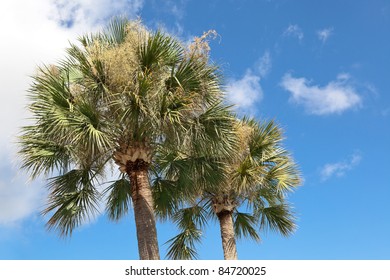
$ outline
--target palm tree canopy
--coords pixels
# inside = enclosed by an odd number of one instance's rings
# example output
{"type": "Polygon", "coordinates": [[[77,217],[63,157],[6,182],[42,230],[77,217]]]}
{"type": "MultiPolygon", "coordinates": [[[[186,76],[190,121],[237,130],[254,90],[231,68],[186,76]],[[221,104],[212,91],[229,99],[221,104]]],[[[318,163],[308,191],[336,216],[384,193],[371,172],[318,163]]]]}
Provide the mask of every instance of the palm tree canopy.
{"type": "MultiPolygon", "coordinates": [[[[258,122],[253,119],[244,118],[236,121],[234,127],[236,138],[239,144],[233,155],[223,161],[223,168],[217,169],[225,174],[217,181],[208,181],[203,184],[202,190],[191,194],[181,194],[187,197],[187,204],[175,205],[175,201],[171,201],[176,212],[166,213],[183,219],[176,220],[180,233],[169,241],[170,250],[167,257],[190,259],[196,256],[196,243],[200,241],[198,236],[191,241],[191,235],[187,234],[185,240],[181,237],[190,227],[193,232],[205,230],[205,219],[215,219],[221,213],[227,212],[232,213],[235,238],[250,238],[256,241],[260,241],[259,231],[273,230],[287,236],[294,232],[296,228],[294,215],[285,195],[300,185],[300,174],[298,168],[291,155],[283,146],[283,133],[279,126],[273,121],[258,122]],[[188,209],[198,209],[200,206],[204,211],[191,211],[188,209]],[[184,211],[193,215],[179,215],[184,211]],[[178,247],[182,249],[181,254],[177,253],[178,247]],[[190,251],[192,254],[183,254],[190,251]],[[197,222],[201,219],[202,223],[197,222]]],[[[193,175],[204,177],[202,172],[193,175]]],[[[170,165],[176,165],[176,161],[172,161],[170,165]]]]}
{"type": "MultiPolygon", "coordinates": [[[[80,37],[78,43],[69,45],[65,59],[56,65],[42,66],[34,77],[29,93],[33,125],[22,128],[19,153],[22,161],[22,167],[28,170],[33,177],[56,175],[48,180],[49,202],[43,214],[52,213],[48,226],[59,231],[61,235],[70,235],[75,227],[96,213],[101,195],[98,188],[104,181],[109,167],[115,164],[125,173],[129,163],[137,164],[142,163],[151,168],[155,178],[161,178],[159,167],[171,148],[190,147],[192,155],[205,150],[227,156],[233,147],[231,127],[232,119],[228,113],[230,109],[221,103],[220,76],[217,67],[210,62],[204,48],[186,48],[180,41],[162,31],[152,32],[138,21],[129,21],[123,18],[116,18],[101,32],[80,37]]],[[[131,194],[129,178],[124,173],[117,181],[111,183],[105,191],[107,198],[107,209],[110,218],[117,220],[128,212],[131,194]]]]}

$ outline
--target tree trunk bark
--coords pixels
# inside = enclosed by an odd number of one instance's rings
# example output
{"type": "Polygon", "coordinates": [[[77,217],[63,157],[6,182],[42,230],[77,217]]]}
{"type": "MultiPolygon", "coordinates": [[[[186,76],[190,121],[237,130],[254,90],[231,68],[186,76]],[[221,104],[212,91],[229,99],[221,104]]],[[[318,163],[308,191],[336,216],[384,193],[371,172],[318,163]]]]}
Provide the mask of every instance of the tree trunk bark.
{"type": "Polygon", "coordinates": [[[148,176],[148,168],[137,168],[128,170],[128,173],[132,187],[132,199],[134,210],[136,229],[138,242],[139,256],[141,260],[160,260],[155,217],[154,214],[154,206],[151,189],[148,176]]]}
{"type": "Polygon", "coordinates": [[[227,260],[238,260],[236,245],[234,230],[232,212],[230,211],[223,211],[217,214],[220,224],[221,236],[224,255],[224,259],[227,260]]]}

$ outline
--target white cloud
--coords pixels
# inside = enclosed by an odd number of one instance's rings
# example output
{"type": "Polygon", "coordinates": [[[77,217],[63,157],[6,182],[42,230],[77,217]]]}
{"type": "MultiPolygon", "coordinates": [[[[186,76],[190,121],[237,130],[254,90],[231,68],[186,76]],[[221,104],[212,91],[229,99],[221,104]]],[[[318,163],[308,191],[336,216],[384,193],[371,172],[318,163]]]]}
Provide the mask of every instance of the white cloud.
{"type": "MultiPolygon", "coordinates": [[[[117,13],[123,14],[127,12],[128,16],[132,16],[141,9],[143,1],[139,0],[128,1],[122,0],[117,1],[111,0],[62,1],[42,0],[29,1],[23,0],[15,0],[11,1],[0,1],[0,24],[2,40],[0,47],[0,83],[2,87],[0,93],[3,107],[0,111],[1,126],[0,141],[0,159],[16,159],[15,136],[21,125],[25,124],[28,113],[25,107],[27,103],[26,99],[27,91],[31,82],[30,76],[34,74],[37,65],[53,63],[62,58],[65,53],[65,48],[69,46],[69,41],[75,41],[76,37],[87,31],[95,30],[109,17],[117,13]]],[[[30,215],[35,210],[39,208],[44,195],[41,188],[34,188],[23,183],[28,180],[21,174],[21,178],[12,178],[8,173],[16,174],[17,172],[11,167],[14,163],[4,160],[7,164],[0,169],[0,223],[14,222],[30,215]]]]}
{"type": "Polygon", "coordinates": [[[255,74],[250,70],[247,70],[245,74],[241,79],[237,80],[232,80],[228,83],[226,88],[227,96],[230,102],[236,105],[238,109],[245,110],[251,110],[255,103],[261,101],[263,97],[263,92],[260,83],[260,76],[255,74]]]}
{"type": "Polygon", "coordinates": [[[92,30],[102,25],[113,16],[123,15],[134,18],[143,6],[143,0],[50,0],[52,12],[50,18],[65,27],[77,28],[83,32],[92,30]]]}
{"type": "MultiPolygon", "coordinates": [[[[12,226],[21,220],[30,216],[38,211],[40,206],[42,206],[44,202],[44,198],[45,190],[37,185],[26,184],[26,180],[24,176],[18,175],[18,172],[10,167],[9,164],[3,164],[0,168],[0,226],[12,226]]],[[[5,162],[7,161],[3,156],[2,158],[5,162]]]]}
{"type": "Polygon", "coordinates": [[[304,34],[301,28],[296,24],[294,25],[290,24],[284,32],[283,34],[284,36],[295,37],[299,39],[299,41],[302,41],[304,34]]]}
{"type": "Polygon", "coordinates": [[[253,69],[249,67],[246,71],[244,76],[240,79],[231,79],[228,83],[226,88],[227,96],[228,100],[233,104],[240,110],[249,113],[253,114],[255,110],[255,105],[263,99],[263,91],[260,83],[261,79],[265,77],[269,73],[272,66],[272,62],[271,55],[269,51],[265,51],[263,55],[259,58],[253,69]]]}
{"type": "Polygon", "coordinates": [[[326,42],[333,33],[333,28],[331,27],[329,28],[325,28],[317,31],[317,35],[319,40],[324,43],[326,42]]]}
{"type": "Polygon", "coordinates": [[[345,175],[345,173],[351,170],[355,167],[361,162],[362,158],[360,154],[356,153],[354,153],[348,160],[344,160],[339,162],[326,164],[322,167],[320,172],[321,178],[324,182],[332,177],[341,177],[345,175]]]}
{"type": "Polygon", "coordinates": [[[282,79],[281,84],[283,88],[291,93],[290,101],[291,101],[304,106],[305,110],[310,114],[319,115],[324,115],[337,113],[341,113],[349,109],[358,107],[362,104],[362,99],[354,86],[350,81],[350,75],[346,73],[339,74],[336,80],[330,82],[326,85],[322,87],[317,85],[310,85],[310,82],[305,78],[293,78],[290,73],[286,73],[282,79]]]}

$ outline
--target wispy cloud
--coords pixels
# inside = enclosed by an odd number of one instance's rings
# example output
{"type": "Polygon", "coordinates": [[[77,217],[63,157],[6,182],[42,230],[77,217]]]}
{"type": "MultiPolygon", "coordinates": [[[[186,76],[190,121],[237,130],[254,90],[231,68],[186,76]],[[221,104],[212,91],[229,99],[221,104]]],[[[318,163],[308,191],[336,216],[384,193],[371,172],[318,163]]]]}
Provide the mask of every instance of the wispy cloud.
{"type": "Polygon", "coordinates": [[[355,153],[346,160],[340,161],[338,162],[325,164],[321,169],[320,174],[322,181],[325,181],[333,177],[341,177],[345,175],[346,173],[354,168],[361,162],[362,158],[360,154],[359,153],[355,153]]]}
{"type": "Polygon", "coordinates": [[[341,113],[349,109],[356,108],[360,106],[362,102],[362,98],[357,92],[357,90],[350,80],[350,75],[346,73],[339,74],[336,80],[329,82],[326,86],[311,85],[309,81],[305,78],[294,78],[290,73],[286,73],[282,79],[281,84],[283,88],[291,93],[290,100],[295,103],[303,105],[307,113],[317,115],[324,115],[341,113]]]}
{"type": "Polygon", "coordinates": [[[149,2],[149,7],[169,17],[171,20],[170,22],[164,21],[159,20],[161,19],[156,18],[149,21],[149,25],[153,27],[164,31],[180,38],[185,37],[183,40],[191,38],[194,36],[190,36],[184,29],[182,21],[186,14],[186,8],[188,0],[167,0],[163,1],[151,0],[149,2]]]}
{"type": "Polygon", "coordinates": [[[169,11],[177,20],[181,20],[185,16],[185,12],[186,0],[182,0],[178,1],[176,0],[174,1],[170,0],[166,0],[168,1],[164,1],[166,6],[167,6],[169,11]]]}
{"type": "Polygon", "coordinates": [[[290,24],[285,30],[283,33],[283,36],[290,37],[294,37],[299,39],[299,41],[302,41],[304,37],[304,34],[301,28],[296,24],[290,24]]]}
{"type": "Polygon", "coordinates": [[[265,51],[263,55],[258,61],[256,66],[258,74],[263,78],[268,74],[271,69],[272,65],[272,61],[270,52],[268,51],[269,50],[265,51]]]}
{"type": "Polygon", "coordinates": [[[333,33],[333,28],[331,27],[327,28],[325,28],[317,31],[317,35],[319,40],[323,43],[325,43],[333,33]]]}

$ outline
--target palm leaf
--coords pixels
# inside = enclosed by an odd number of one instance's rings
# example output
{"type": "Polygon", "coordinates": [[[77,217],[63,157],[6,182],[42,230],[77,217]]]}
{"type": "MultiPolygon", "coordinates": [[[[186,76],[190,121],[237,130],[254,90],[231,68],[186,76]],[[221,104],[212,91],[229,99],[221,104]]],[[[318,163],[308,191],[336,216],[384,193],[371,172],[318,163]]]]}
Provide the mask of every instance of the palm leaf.
{"type": "Polygon", "coordinates": [[[59,144],[50,140],[45,140],[41,133],[38,132],[35,127],[23,127],[24,133],[19,139],[19,142],[22,146],[18,153],[22,161],[22,168],[28,170],[31,174],[32,180],[41,174],[49,174],[56,170],[62,173],[66,172],[69,169],[71,161],[72,150],[71,146],[59,144]]]}
{"type": "Polygon", "coordinates": [[[163,65],[174,65],[178,61],[180,57],[183,53],[183,49],[177,41],[171,37],[166,35],[159,31],[151,35],[150,35],[146,41],[140,45],[139,52],[139,58],[142,69],[145,73],[150,73],[155,67],[163,65]]]}
{"type": "Polygon", "coordinates": [[[125,39],[127,34],[127,27],[129,23],[129,21],[124,17],[114,17],[113,20],[112,18],[103,32],[102,36],[105,42],[107,42],[111,45],[118,45],[124,42],[125,39]]]}
{"type": "Polygon", "coordinates": [[[207,223],[207,214],[201,206],[197,205],[181,209],[175,212],[172,218],[173,221],[178,227],[181,231],[180,233],[171,239],[166,242],[169,246],[167,254],[167,257],[173,259],[192,259],[197,258],[197,253],[195,247],[195,243],[200,243],[202,234],[201,229],[205,227],[207,223]]]}
{"type": "Polygon", "coordinates": [[[243,213],[236,211],[234,214],[234,231],[237,238],[251,238],[256,241],[260,241],[260,237],[257,232],[256,227],[256,218],[252,215],[247,213],[243,213]]]}
{"type": "Polygon", "coordinates": [[[128,213],[129,209],[131,206],[131,188],[130,181],[125,178],[121,178],[113,183],[104,190],[103,195],[108,194],[106,204],[106,211],[110,220],[118,221],[124,216],[128,213]]]}
{"type": "Polygon", "coordinates": [[[166,244],[170,244],[168,248],[167,254],[167,258],[177,260],[186,260],[197,259],[198,255],[195,248],[195,243],[200,242],[201,236],[201,232],[195,228],[186,228],[185,230],[166,242],[166,244]]]}
{"type": "Polygon", "coordinates": [[[184,230],[184,229],[192,227],[197,228],[203,228],[206,226],[207,222],[207,214],[205,210],[200,206],[199,205],[196,205],[188,207],[178,210],[180,211],[176,211],[172,218],[172,221],[177,224],[179,228],[184,230]]]}
{"type": "Polygon", "coordinates": [[[177,183],[175,181],[164,179],[158,177],[154,179],[152,184],[153,198],[155,205],[155,214],[160,220],[165,221],[175,213],[179,208],[181,204],[182,206],[182,201],[180,191],[177,187],[177,183]]]}
{"type": "Polygon", "coordinates": [[[295,218],[293,213],[288,205],[284,203],[281,204],[268,206],[268,207],[257,209],[257,214],[260,220],[260,230],[271,230],[280,233],[284,236],[288,236],[292,234],[296,229],[295,218]]]}
{"type": "Polygon", "coordinates": [[[48,204],[46,209],[42,211],[42,215],[47,215],[53,211],[54,213],[48,221],[47,226],[49,230],[53,229],[57,231],[64,237],[72,234],[73,230],[78,226],[84,222],[91,219],[98,211],[98,202],[100,195],[91,183],[93,182],[95,176],[93,172],[89,170],[80,170],[74,169],[65,174],[50,179],[48,185],[50,191],[48,204]]]}

